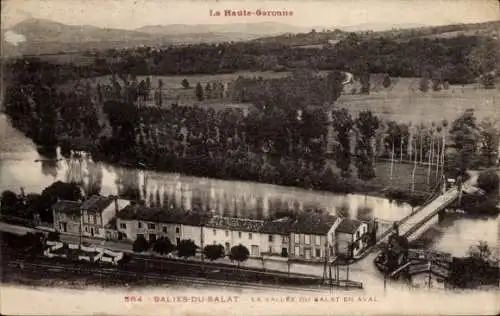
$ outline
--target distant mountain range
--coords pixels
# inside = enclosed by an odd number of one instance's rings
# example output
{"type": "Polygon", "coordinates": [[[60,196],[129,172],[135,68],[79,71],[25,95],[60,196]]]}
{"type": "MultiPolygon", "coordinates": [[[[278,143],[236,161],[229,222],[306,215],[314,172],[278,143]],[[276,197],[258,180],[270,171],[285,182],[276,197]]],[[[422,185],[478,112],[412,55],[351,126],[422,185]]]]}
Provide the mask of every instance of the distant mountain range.
{"type": "Polygon", "coordinates": [[[162,25],[149,25],[133,30],[106,28],[84,25],[70,25],[43,19],[27,19],[9,28],[2,30],[2,56],[7,56],[23,54],[35,55],[96,49],[122,48],[143,45],[153,45],[157,46],[173,44],[190,44],[203,42],[242,41],[290,33],[307,33],[314,29],[318,31],[325,29],[339,29],[346,32],[353,32],[369,30],[377,31],[388,30],[396,28],[400,29],[420,27],[425,25],[411,24],[398,25],[386,24],[364,24],[342,27],[329,26],[307,27],[300,27],[278,22],[244,23],[187,25],[182,24],[162,25]]]}

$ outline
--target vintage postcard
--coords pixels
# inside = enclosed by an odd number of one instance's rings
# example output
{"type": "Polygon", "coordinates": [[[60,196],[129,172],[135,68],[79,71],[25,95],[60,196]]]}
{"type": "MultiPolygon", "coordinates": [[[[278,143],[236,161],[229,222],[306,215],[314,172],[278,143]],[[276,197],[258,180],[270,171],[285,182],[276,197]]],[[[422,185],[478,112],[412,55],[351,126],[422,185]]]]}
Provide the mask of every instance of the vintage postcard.
{"type": "Polygon", "coordinates": [[[290,1],[72,0],[9,0],[1,2],[0,189],[0,314],[7,315],[490,315],[500,314],[500,193],[500,2],[496,0],[372,0],[290,1]]]}

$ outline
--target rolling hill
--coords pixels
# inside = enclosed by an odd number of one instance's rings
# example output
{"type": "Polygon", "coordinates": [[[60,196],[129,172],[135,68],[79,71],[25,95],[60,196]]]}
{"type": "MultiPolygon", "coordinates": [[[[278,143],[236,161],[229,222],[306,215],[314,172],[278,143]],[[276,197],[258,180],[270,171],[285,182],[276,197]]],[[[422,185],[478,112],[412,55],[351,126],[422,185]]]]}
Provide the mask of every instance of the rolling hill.
{"type": "Polygon", "coordinates": [[[242,23],[214,25],[163,25],[145,26],[135,30],[115,29],[84,25],[68,25],[44,19],[28,19],[2,31],[2,56],[7,56],[23,54],[28,55],[38,55],[91,50],[97,49],[124,48],[145,45],[159,46],[173,44],[190,44],[203,42],[242,41],[254,39],[259,37],[303,30],[286,24],[265,22],[248,24],[242,23]]]}

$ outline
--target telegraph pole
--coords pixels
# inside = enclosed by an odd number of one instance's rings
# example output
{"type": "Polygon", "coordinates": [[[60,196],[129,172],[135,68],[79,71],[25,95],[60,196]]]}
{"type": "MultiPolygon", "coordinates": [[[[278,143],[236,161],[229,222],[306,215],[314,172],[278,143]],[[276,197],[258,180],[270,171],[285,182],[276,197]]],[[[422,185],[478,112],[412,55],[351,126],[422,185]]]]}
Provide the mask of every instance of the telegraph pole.
{"type": "Polygon", "coordinates": [[[80,212],[79,229],[79,246],[81,250],[82,244],[82,226],[83,218],[81,206],[80,207],[80,212]]]}
{"type": "Polygon", "coordinates": [[[428,287],[430,290],[431,286],[431,262],[429,259],[428,264],[428,287]]]}
{"type": "Polygon", "coordinates": [[[202,223],[200,231],[200,236],[201,254],[201,264],[202,270],[204,273],[204,227],[203,223],[202,223]]]}

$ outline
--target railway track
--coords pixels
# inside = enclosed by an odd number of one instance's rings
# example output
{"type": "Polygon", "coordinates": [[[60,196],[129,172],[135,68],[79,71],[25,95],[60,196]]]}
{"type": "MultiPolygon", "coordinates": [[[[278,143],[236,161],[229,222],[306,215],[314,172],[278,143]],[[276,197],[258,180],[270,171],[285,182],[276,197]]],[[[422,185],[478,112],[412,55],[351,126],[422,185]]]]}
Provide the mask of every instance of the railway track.
{"type": "Polygon", "coordinates": [[[277,286],[266,284],[260,284],[222,280],[211,280],[193,277],[181,276],[164,275],[153,273],[137,273],[128,271],[118,270],[115,268],[104,268],[97,269],[93,268],[77,267],[65,265],[57,265],[41,263],[31,263],[17,261],[6,264],[11,268],[15,268],[28,271],[39,271],[44,270],[53,272],[70,273],[78,273],[85,272],[90,273],[94,276],[110,276],[115,277],[126,276],[135,278],[139,277],[150,280],[169,281],[174,283],[190,285],[212,286],[256,290],[268,290],[290,292],[297,294],[302,293],[320,293],[324,294],[330,290],[326,287],[319,288],[309,287],[277,286]]]}

